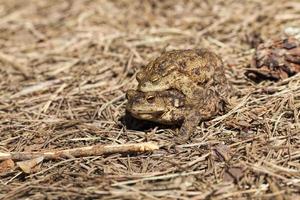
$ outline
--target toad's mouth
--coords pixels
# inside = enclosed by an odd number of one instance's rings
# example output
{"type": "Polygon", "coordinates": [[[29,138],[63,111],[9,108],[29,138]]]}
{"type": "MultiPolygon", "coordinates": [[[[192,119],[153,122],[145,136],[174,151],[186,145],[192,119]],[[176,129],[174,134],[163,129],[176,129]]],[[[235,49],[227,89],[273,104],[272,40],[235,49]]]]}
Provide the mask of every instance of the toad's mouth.
{"type": "Polygon", "coordinates": [[[141,111],[136,112],[140,115],[157,115],[155,116],[160,115],[161,115],[165,113],[165,110],[158,110],[154,111],[148,110],[150,111],[144,110],[142,111],[141,111]]]}
{"type": "Polygon", "coordinates": [[[160,110],[158,111],[143,111],[135,112],[131,112],[132,116],[137,117],[135,118],[146,119],[156,119],[161,117],[159,116],[163,116],[161,115],[165,114],[165,110],[160,110]]]}
{"type": "Polygon", "coordinates": [[[151,82],[147,82],[145,83],[144,83],[138,87],[138,90],[142,92],[153,92],[162,91],[170,89],[168,85],[167,84],[161,85],[158,84],[158,85],[150,83],[151,82]]]}

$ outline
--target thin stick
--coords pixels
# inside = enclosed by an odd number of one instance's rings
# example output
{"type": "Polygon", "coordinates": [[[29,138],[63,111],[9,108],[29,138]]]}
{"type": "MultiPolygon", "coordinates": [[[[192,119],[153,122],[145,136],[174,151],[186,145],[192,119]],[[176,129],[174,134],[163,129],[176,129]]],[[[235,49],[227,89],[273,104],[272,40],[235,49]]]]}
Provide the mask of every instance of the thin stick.
{"type": "Polygon", "coordinates": [[[87,147],[76,148],[63,150],[56,150],[40,152],[22,152],[0,153],[0,160],[12,159],[13,160],[26,160],[33,159],[37,157],[44,157],[44,160],[57,159],[64,157],[69,157],[71,156],[76,157],[97,156],[106,154],[121,153],[137,153],[150,152],[159,149],[158,145],[154,143],[150,142],[144,143],[127,144],[113,145],[98,145],[87,147]]]}

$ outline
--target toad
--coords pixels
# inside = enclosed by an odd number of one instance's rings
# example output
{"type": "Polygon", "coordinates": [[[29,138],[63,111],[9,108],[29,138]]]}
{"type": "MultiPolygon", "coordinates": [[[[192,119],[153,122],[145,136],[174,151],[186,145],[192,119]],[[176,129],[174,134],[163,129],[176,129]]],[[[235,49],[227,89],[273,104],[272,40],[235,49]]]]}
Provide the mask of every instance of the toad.
{"type": "Polygon", "coordinates": [[[162,53],[162,55],[152,61],[140,70],[136,77],[138,82],[138,90],[143,92],[156,91],[161,91],[169,89],[176,89],[182,92],[186,96],[188,101],[192,99],[198,100],[201,94],[205,89],[214,87],[221,94],[226,93],[228,89],[228,82],[225,75],[222,59],[214,53],[206,49],[190,49],[188,50],[174,50],[162,53]]]}
{"type": "Polygon", "coordinates": [[[175,90],[169,90],[158,92],[142,92],[134,90],[130,90],[126,92],[127,103],[126,110],[134,117],[138,119],[146,120],[159,123],[168,125],[179,124],[184,120],[184,117],[187,111],[187,109],[185,101],[185,97],[182,93],[175,90]]]}
{"type": "MultiPolygon", "coordinates": [[[[191,49],[189,50],[176,50],[165,52],[160,56],[141,69],[137,76],[139,95],[146,95],[150,94],[156,97],[163,98],[159,95],[165,94],[164,98],[167,96],[172,99],[174,95],[169,96],[168,90],[175,90],[185,96],[178,99],[184,99],[183,109],[174,109],[182,114],[179,115],[183,118],[183,123],[180,132],[188,137],[192,134],[201,120],[206,119],[213,116],[225,107],[230,89],[231,88],[225,76],[225,73],[222,61],[216,54],[206,49],[191,49]]],[[[156,121],[162,123],[162,119],[157,117],[156,121]]],[[[143,116],[135,113],[133,115],[143,118],[143,116]]],[[[141,96],[138,98],[142,99],[144,97],[141,96]]],[[[148,106],[148,102],[144,105],[148,106]]]]}
{"type": "Polygon", "coordinates": [[[127,91],[126,97],[128,101],[127,103],[126,110],[134,117],[138,119],[146,120],[168,125],[182,124],[180,132],[188,133],[190,134],[183,134],[181,141],[186,141],[189,137],[191,133],[195,130],[199,122],[197,120],[199,115],[201,118],[201,120],[206,120],[217,114],[221,111],[223,111],[224,106],[223,102],[219,100],[218,94],[212,90],[207,90],[205,94],[208,100],[203,99],[199,99],[199,104],[206,104],[202,107],[196,107],[200,109],[196,111],[194,106],[188,105],[184,94],[176,90],[172,89],[158,92],[143,92],[132,90],[127,91]]]}

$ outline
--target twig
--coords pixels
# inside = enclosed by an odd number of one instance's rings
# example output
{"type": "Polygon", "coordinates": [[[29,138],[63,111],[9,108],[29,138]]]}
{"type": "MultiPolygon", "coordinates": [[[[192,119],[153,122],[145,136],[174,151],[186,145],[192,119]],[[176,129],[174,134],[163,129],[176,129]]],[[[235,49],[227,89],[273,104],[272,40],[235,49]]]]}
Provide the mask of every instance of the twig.
{"type": "Polygon", "coordinates": [[[47,100],[47,103],[43,106],[42,111],[44,113],[46,113],[52,102],[52,101],[56,100],[55,99],[58,95],[59,94],[62,92],[67,85],[68,84],[62,84],[61,87],[58,88],[50,98],[48,102],[47,100]]]}
{"type": "Polygon", "coordinates": [[[274,181],[270,178],[267,178],[267,180],[269,184],[270,190],[277,195],[275,195],[275,200],[283,200],[283,197],[280,193],[280,191],[278,187],[274,181]]]}
{"type": "Polygon", "coordinates": [[[26,160],[33,159],[39,157],[44,157],[44,160],[54,159],[58,159],[62,157],[71,157],[69,156],[76,157],[97,156],[107,154],[119,153],[123,153],[150,152],[159,149],[158,145],[154,143],[150,142],[145,142],[147,143],[126,144],[116,145],[98,145],[87,147],[76,148],[63,150],[55,150],[40,152],[21,152],[1,153],[0,151],[0,160],[12,159],[13,160],[26,160]]]}
{"type": "Polygon", "coordinates": [[[62,80],[56,79],[57,80],[52,80],[38,83],[36,84],[25,88],[19,92],[12,95],[11,98],[16,98],[26,95],[41,91],[49,89],[49,87],[54,86],[52,85],[58,84],[62,82],[62,80]]]}
{"type": "Polygon", "coordinates": [[[145,177],[140,179],[125,181],[112,184],[112,186],[116,186],[132,184],[144,181],[149,181],[162,180],[174,178],[183,176],[196,175],[203,173],[205,172],[202,170],[200,170],[198,171],[185,172],[179,173],[175,173],[171,174],[171,173],[166,175],[158,176],[145,177]]]}

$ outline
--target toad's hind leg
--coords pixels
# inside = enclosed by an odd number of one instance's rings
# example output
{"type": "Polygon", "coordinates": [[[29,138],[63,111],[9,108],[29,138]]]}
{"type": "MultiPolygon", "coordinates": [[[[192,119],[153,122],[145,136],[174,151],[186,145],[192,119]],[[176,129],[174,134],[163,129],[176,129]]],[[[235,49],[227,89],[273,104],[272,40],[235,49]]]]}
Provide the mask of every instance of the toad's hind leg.
{"type": "Polygon", "coordinates": [[[185,143],[188,141],[195,131],[198,124],[200,123],[201,119],[200,113],[196,110],[191,110],[187,116],[186,116],[180,129],[180,135],[178,139],[178,142],[181,143],[185,143]]]}

